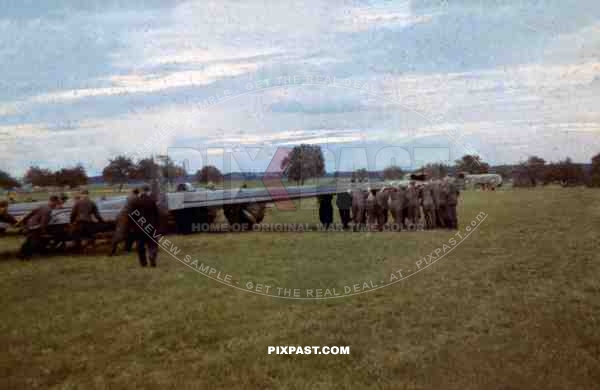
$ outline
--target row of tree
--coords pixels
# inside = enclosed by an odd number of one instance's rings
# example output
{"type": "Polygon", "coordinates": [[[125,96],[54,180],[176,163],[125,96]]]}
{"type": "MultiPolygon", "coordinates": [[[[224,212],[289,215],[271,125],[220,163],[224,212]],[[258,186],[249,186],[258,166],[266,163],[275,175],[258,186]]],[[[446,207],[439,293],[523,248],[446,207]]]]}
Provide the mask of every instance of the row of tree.
{"type": "MultiPolygon", "coordinates": [[[[535,186],[540,184],[559,183],[566,185],[586,184],[600,188],[600,153],[592,158],[591,173],[586,175],[581,165],[573,163],[570,158],[554,163],[548,163],[542,158],[534,156],[516,166],[502,166],[492,169],[501,175],[506,179],[512,179],[515,186],[535,186]]],[[[115,156],[102,171],[103,180],[112,185],[119,185],[120,190],[127,182],[134,180],[147,181],[154,178],[163,178],[170,182],[187,175],[185,167],[177,164],[167,156],[159,156],[156,161],[150,158],[140,160],[137,164],[128,156],[115,156]]],[[[287,178],[300,184],[304,184],[305,180],[323,176],[325,172],[325,163],[321,146],[303,144],[293,148],[281,162],[280,167],[287,178]]],[[[79,164],[74,167],[53,171],[35,166],[30,167],[22,180],[34,186],[47,187],[51,186],[74,187],[87,184],[88,177],[83,166],[79,164]]],[[[478,156],[465,155],[451,167],[442,163],[427,164],[421,171],[429,177],[438,178],[446,176],[450,171],[477,174],[490,173],[490,165],[478,156]]],[[[196,172],[195,179],[202,183],[218,183],[223,181],[223,176],[218,168],[209,165],[196,172]]],[[[401,167],[392,165],[384,169],[383,176],[385,180],[398,180],[403,178],[405,174],[401,167]]],[[[0,188],[11,188],[20,186],[20,182],[4,171],[0,171],[0,188]]],[[[369,172],[363,168],[352,172],[352,181],[363,182],[368,180],[369,172]]]]}
{"type": "Polygon", "coordinates": [[[600,153],[592,161],[592,170],[591,175],[586,175],[582,165],[574,163],[570,158],[557,162],[546,163],[545,160],[537,156],[532,156],[526,161],[521,163],[512,170],[513,185],[517,187],[534,187],[538,185],[544,185],[556,183],[565,186],[581,185],[586,184],[592,186],[600,186],[600,175],[594,175],[594,171],[600,172],[600,153]]]}
{"type": "MultiPolygon", "coordinates": [[[[80,164],[79,164],[71,168],[63,168],[57,171],[53,171],[35,166],[30,167],[24,176],[23,181],[34,186],[47,187],[52,186],[69,187],[73,188],[78,186],[87,184],[88,178],[84,167],[80,164]]],[[[13,187],[17,187],[20,185],[13,185],[13,187]]]]}

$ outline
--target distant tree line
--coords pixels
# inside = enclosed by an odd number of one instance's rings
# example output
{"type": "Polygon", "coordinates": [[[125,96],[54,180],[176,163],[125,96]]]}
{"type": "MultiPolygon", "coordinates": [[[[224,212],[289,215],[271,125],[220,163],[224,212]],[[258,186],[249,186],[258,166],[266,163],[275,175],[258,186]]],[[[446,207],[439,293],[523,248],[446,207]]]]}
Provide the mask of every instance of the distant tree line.
{"type": "MultiPolygon", "coordinates": [[[[588,176],[584,170],[582,164],[576,164],[568,157],[564,160],[556,162],[547,163],[544,159],[537,156],[531,156],[525,161],[516,166],[512,172],[513,186],[518,187],[534,187],[539,185],[558,184],[565,186],[570,186],[584,185],[594,186],[594,181],[593,176],[588,176]]],[[[600,184],[596,179],[596,187],[600,184]]],[[[594,169],[594,164],[592,164],[592,173],[594,169]]]]}
{"type": "Polygon", "coordinates": [[[109,160],[108,165],[103,169],[102,174],[103,180],[111,185],[119,185],[119,191],[121,191],[123,186],[128,182],[132,180],[142,180],[146,181],[154,179],[165,179],[170,183],[181,177],[185,177],[187,173],[184,167],[175,163],[169,156],[158,156],[159,163],[155,162],[152,158],[141,159],[137,164],[130,158],[126,156],[120,155],[109,160]]]}
{"type": "Polygon", "coordinates": [[[74,188],[88,183],[88,177],[85,169],[80,163],[74,167],[68,168],[63,168],[57,171],[53,171],[35,166],[30,167],[25,174],[23,180],[24,182],[33,186],[46,187],[54,186],[74,188]]]}
{"type": "MultiPolygon", "coordinates": [[[[452,173],[482,174],[491,172],[499,174],[506,180],[512,179],[514,187],[531,187],[556,183],[565,186],[581,185],[585,184],[594,187],[600,187],[600,153],[591,158],[591,170],[585,171],[583,165],[574,163],[569,157],[561,161],[547,163],[542,157],[532,156],[517,165],[504,165],[492,167],[478,155],[466,155],[455,161],[453,166],[442,163],[430,163],[421,168],[420,172],[431,178],[440,178],[452,173]]],[[[187,175],[185,166],[176,164],[169,156],[157,156],[158,163],[152,158],[141,159],[137,164],[129,157],[122,155],[110,159],[102,171],[103,180],[111,185],[119,185],[120,190],[128,181],[135,180],[147,181],[157,177],[171,182],[187,175]]],[[[322,177],[325,173],[324,157],[320,146],[303,144],[293,148],[281,162],[282,173],[289,179],[301,185],[310,178],[322,177]]],[[[78,165],[53,171],[35,166],[31,166],[24,175],[22,182],[33,186],[46,187],[56,186],[72,188],[87,184],[89,180],[83,165],[78,165]]],[[[208,165],[196,172],[195,177],[199,183],[219,183],[223,181],[224,176],[216,166],[208,165]]],[[[398,180],[404,178],[406,172],[399,166],[392,165],[383,169],[383,179],[388,180],[398,180]]],[[[22,184],[7,172],[0,170],[0,188],[6,189],[18,187],[22,184]]],[[[367,182],[370,176],[367,169],[361,168],[352,172],[351,182],[367,182]]]]}

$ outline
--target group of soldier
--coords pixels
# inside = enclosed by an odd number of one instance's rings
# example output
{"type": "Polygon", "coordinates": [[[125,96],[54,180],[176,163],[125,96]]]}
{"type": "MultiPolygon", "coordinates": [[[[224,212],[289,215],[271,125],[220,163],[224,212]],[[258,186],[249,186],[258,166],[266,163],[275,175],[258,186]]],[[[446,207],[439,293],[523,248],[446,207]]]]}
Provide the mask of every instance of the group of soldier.
{"type": "MultiPolygon", "coordinates": [[[[357,189],[337,194],[336,204],[344,228],[348,228],[351,220],[355,228],[367,227],[373,229],[382,230],[385,225],[389,223],[389,215],[393,215],[394,223],[402,230],[409,230],[421,225],[428,230],[437,228],[458,229],[457,213],[456,209],[460,192],[456,184],[447,178],[418,184],[414,181],[410,182],[408,186],[386,187],[379,189],[357,189]]],[[[319,216],[322,224],[328,225],[333,222],[332,195],[321,195],[319,199],[319,216]]]]}
{"type": "MultiPolygon", "coordinates": [[[[50,196],[48,202],[37,207],[18,221],[7,212],[8,204],[5,200],[0,202],[0,221],[13,225],[23,227],[26,236],[19,252],[18,257],[23,260],[30,259],[34,254],[43,252],[50,246],[58,247],[65,246],[67,241],[74,241],[74,250],[81,250],[83,241],[93,245],[96,234],[101,231],[106,231],[107,223],[100,214],[96,203],[90,198],[88,190],[82,190],[75,198],[70,214],[70,219],[68,227],[57,234],[50,234],[52,211],[63,207],[67,200],[66,196],[50,196]]],[[[146,266],[148,262],[146,256],[146,248],[148,248],[150,265],[155,267],[158,252],[157,244],[129,217],[130,213],[135,213],[154,225],[159,226],[159,212],[157,204],[150,192],[150,188],[146,186],[142,190],[134,189],[128,197],[126,204],[121,210],[117,219],[116,230],[113,236],[110,256],[115,255],[120,241],[126,241],[126,250],[130,251],[136,241],[140,265],[146,266]]]]}
{"type": "MultiPolygon", "coordinates": [[[[347,229],[352,221],[354,227],[381,230],[389,223],[390,213],[399,230],[411,230],[421,226],[427,229],[445,228],[450,229],[458,229],[456,209],[460,193],[456,184],[446,178],[417,184],[414,180],[406,186],[391,186],[378,189],[355,189],[337,194],[336,203],[342,224],[347,229]]],[[[83,240],[93,244],[95,234],[100,231],[107,231],[105,222],[99,212],[96,203],[90,199],[88,191],[83,189],[75,198],[70,215],[70,223],[67,229],[60,234],[47,234],[53,209],[65,207],[66,197],[51,196],[48,202],[36,208],[19,221],[8,214],[6,202],[0,202],[0,221],[25,227],[26,238],[19,253],[20,259],[28,259],[35,253],[44,251],[52,240],[55,246],[66,245],[66,241],[74,241],[76,249],[82,249],[81,245],[83,240]],[[56,237],[64,237],[63,242],[57,241],[56,237]]],[[[113,236],[110,255],[116,255],[119,244],[124,241],[126,250],[131,251],[136,242],[140,266],[147,266],[146,247],[148,250],[150,265],[155,267],[158,249],[157,245],[130,216],[134,213],[148,223],[162,230],[165,229],[164,218],[149,187],[145,186],[141,190],[135,189],[131,192],[117,218],[115,232],[113,236]]],[[[333,195],[320,195],[319,200],[319,218],[324,225],[333,224],[333,195]]]]}
{"type": "Polygon", "coordinates": [[[116,227],[112,240],[110,256],[116,255],[119,243],[125,240],[125,248],[127,252],[130,252],[135,241],[137,248],[138,259],[141,266],[146,267],[149,261],[152,268],[157,266],[158,247],[157,243],[153,240],[131,216],[136,215],[138,219],[142,219],[148,224],[160,229],[162,225],[160,213],[156,198],[151,192],[149,186],[144,186],[141,191],[134,188],[128,197],[125,205],[117,216],[116,227]],[[148,251],[148,258],[146,255],[146,247],[148,251]]]}

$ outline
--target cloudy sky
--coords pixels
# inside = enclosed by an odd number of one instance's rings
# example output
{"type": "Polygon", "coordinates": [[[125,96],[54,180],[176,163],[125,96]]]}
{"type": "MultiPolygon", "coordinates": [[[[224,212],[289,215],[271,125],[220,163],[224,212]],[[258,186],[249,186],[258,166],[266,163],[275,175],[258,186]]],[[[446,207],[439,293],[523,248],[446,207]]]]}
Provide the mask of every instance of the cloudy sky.
{"type": "Polygon", "coordinates": [[[119,154],[170,154],[186,162],[191,170],[201,167],[203,159],[226,170],[264,170],[277,148],[302,143],[319,143],[325,148],[328,170],[362,167],[380,169],[391,162],[410,167],[432,160],[454,160],[469,151],[478,153],[491,163],[513,163],[535,154],[554,161],[569,156],[582,163],[600,151],[600,0],[461,0],[363,1],[355,0],[303,1],[65,0],[0,0],[0,168],[20,176],[31,163],[54,169],[82,162],[90,174],[98,174],[109,158],[119,154]],[[233,153],[234,162],[223,162],[223,153],[233,153]]]}

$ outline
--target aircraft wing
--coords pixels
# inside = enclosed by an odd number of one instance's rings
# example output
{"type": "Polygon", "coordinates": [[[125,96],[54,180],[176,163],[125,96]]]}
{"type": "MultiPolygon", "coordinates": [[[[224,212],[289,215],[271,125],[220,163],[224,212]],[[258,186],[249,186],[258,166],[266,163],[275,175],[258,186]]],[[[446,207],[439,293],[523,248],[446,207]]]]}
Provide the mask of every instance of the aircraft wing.
{"type": "MultiPolygon", "coordinates": [[[[340,182],[323,186],[295,186],[287,187],[243,189],[238,188],[221,190],[201,190],[190,192],[177,192],[164,194],[166,206],[169,211],[207,207],[220,207],[224,205],[259,203],[267,203],[292,199],[310,198],[326,194],[335,194],[352,189],[380,188],[386,186],[385,182],[355,184],[340,182]]],[[[103,200],[95,199],[100,215],[107,221],[115,221],[126,202],[126,196],[118,196],[103,200]]],[[[46,202],[11,204],[7,212],[19,220],[31,211],[46,202]]],[[[74,202],[68,201],[64,206],[53,211],[51,224],[65,224],[70,222],[70,214],[74,202]]]]}

